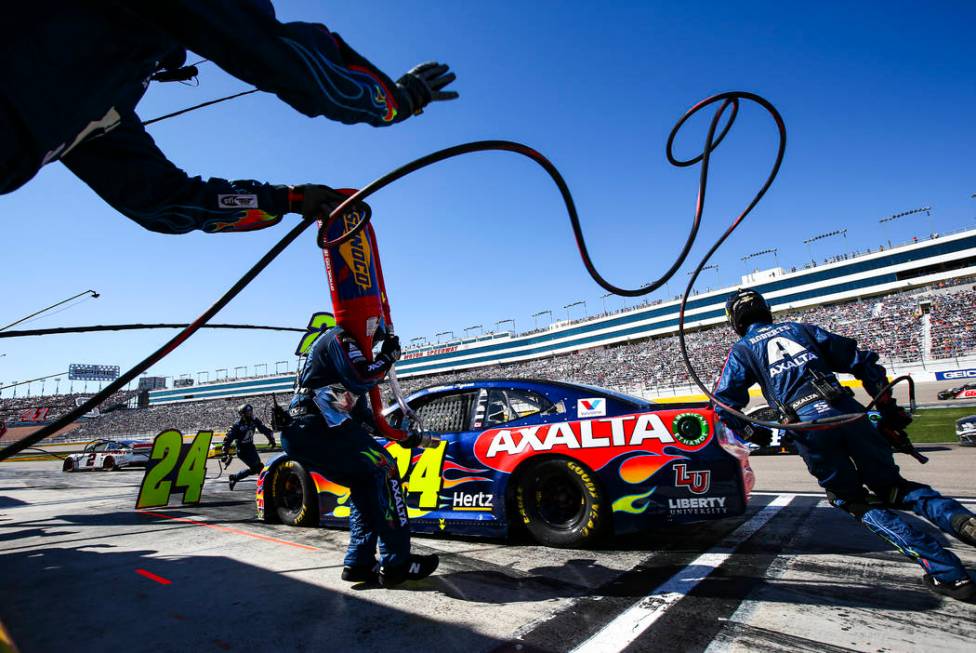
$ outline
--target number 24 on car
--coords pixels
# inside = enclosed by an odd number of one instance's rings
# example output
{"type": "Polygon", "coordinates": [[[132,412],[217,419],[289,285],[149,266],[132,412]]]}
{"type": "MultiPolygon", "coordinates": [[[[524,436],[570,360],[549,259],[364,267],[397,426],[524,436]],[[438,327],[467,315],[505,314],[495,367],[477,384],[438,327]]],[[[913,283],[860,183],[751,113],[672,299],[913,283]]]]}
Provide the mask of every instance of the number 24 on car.
{"type": "Polygon", "coordinates": [[[213,431],[200,431],[190,443],[184,443],[182,433],[175,429],[168,429],[158,434],[155,439],[140,490],[136,505],[136,509],[166,506],[170,501],[170,497],[174,490],[183,492],[182,505],[199,504],[206,473],[206,463],[213,435],[213,431]]]}

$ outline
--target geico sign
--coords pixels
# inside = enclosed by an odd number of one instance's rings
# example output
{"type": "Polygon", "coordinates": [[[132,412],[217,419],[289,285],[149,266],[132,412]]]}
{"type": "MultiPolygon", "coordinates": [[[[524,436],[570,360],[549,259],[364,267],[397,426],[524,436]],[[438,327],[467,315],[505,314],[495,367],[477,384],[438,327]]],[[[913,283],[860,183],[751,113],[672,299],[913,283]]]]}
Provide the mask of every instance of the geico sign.
{"type": "Polygon", "coordinates": [[[660,414],[646,413],[571,422],[563,422],[514,428],[487,430],[480,435],[474,446],[475,455],[482,464],[502,472],[510,472],[525,458],[537,453],[562,453],[585,462],[593,469],[599,469],[613,458],[628,451],[641,451],[664,455],[663,450],[665,446],[691,451],[699,450],[711,440],[710,436],[696,446],[688,446],[676,440],[664,423],[680,411],[664,411],[660,414]]]}
{"type": "Polygon", "coordinates": [[[965,370],[958,370],[940,373],[942,378],[945,380],[950,380],[968,378],[976,378],[976,369],[967,369],[965,370]]]}

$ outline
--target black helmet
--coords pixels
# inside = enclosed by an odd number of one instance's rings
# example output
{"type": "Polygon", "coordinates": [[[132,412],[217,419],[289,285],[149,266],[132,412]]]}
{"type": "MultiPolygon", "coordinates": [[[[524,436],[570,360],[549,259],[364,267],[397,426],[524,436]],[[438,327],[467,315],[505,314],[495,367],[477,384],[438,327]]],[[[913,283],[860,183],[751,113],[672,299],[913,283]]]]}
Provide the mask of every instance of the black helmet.
{"type": "Polygon", "coordinates": [[[757,322],[772,322],[771,308],[761,294],[751,288],[744,288],[738,290],[729,297],[726,303],[726,316],[729,323],[739,336],[744,336],[749,326],[757,322]]]}
{"type": "Polygon", "coordinates": [[[245,403],[238,407],[238,411],[239,415],[243,418],[249,419],[253,418],[253,407],[250,403],[245,403]]]}

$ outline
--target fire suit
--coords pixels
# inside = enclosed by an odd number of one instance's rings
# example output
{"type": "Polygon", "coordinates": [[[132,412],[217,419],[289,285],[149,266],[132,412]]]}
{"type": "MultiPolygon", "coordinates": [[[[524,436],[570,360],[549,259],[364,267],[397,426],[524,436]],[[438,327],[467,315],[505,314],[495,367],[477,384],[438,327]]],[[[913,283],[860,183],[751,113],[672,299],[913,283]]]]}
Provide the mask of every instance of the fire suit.
{"type": "Polygon", "coordinates": [[[255,429],[260,432],[268,438],[269,443],[273,447],[275,443],[272,431],[257,418],[250,419],[240,418],[225,435],[222,451],[227,452],[232,442],[237,442],[237,457],[249,467],[231,476],[235,483],[250,475],[259,473],[263,466],[253,441],[255,429]]]}
{"type": "MultiPolygon", "coordinates": [[[[832,429],[790,432],[797,450],[833,505],[848,512],[876,534],[916,562],[939,581],[952,582],[969,577],[960,560],[926,532],[905,521],[895,509],[910,509],[947,533],[957,536],[952,522],[960,516],[972,514],[954,499],[944,497],[930,487],[903,479],[895,462],[889,445],[866,418],[853,423],[832,429]],[[870,500],[864,487],[869,487],[880,501],[870,500]]],[[[802,421],[863,411],[864,407],[842,391],[833,372],[850,373],[863,382],[866,391],[874,396],[886,385],[886,375],[876,353],[858,349],[856,341],[809,324],[784,322],[780,323],[753,323],[731,350],[713,393],[720,401],[737,410],[749,403],[748,388],[757,382],[770,406],[782,405],[796,412],[802,421]],[[810,384],[815,375],[823,375],[840,395],[829,403],[810,384]]],[[[717,416],[733,430],[740,430],[747,424],[716,405],[717,416]]]]}
{"type": "Polygon", "coordinates": [[[323,116],[348,124],[391,125],[410,114],[398,111],[402,93],[390,79],[322,25],[301,22],[279,23],[268,0],[171,0],[167,2],[126,2],[106,0],[38,0],[6,3],[0,11],[0,194],[11,192],[30,180],[44,164],[59,160],[109,204],[147,229],[174,235],[198,229],[209,233],[252,230],[276,224],[290,209],[289,188],[248,180],[192,177],[168,160],[146,131],[134,111],[155,72],[182,67],[188,49],[212,61],[232,75],[276,96],[307,116],[323,116]]]}
{"type": "Polygon", "coordinates": [[[281,432],[282,446],[291,458],[322,470],[328,478],[350,489],[350,541],[344,561],[345,567],[373,567],[378,544],[382,568],[395,568],[408,564],[410,557],[409,521],[400,477],[395,460],[370,434],[374,424],[365,394],[389,369],[390,363],[383,361],[368,363],[354,342],[338,326],[320,336],[313,345],[298,380],[299,387],[288,409],[294,420],[281,432]]]}

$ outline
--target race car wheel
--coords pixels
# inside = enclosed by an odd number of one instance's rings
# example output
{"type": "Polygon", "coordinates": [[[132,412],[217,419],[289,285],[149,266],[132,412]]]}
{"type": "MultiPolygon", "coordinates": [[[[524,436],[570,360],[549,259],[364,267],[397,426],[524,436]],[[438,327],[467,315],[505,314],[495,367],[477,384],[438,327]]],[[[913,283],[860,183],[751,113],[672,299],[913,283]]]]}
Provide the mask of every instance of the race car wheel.
{"type": "Polygon", "coordinates": [[[541,544],[556,547],[582,547],[593,543],[602,535],[608,522],[605,514],[602,490],[592,473],[578,462],[563,458],[550,458],[533,463],[519,474],[515,493],[515,503],[517,514],[533,538],[541,544]]]}
{"type": "Polygon", "coordinates": [[[309,474],[299,462],[292,460],[286,460],[275,468],[273,474],[271,498],[275,512],[281,523],[294,526],[313,526],[317,524],[318,516],[317,493],[313,482],[309,474]]]}
{"type": "Polygon", "coordinates": [[[117,469],[114,457],[108,456],[103,460],[102,469],[105,471],[111,471],[117,469]]]}
{"type": "Polygon", "coordinates": [[[76,471],[77,467],[75,461],[71,458],[65,458],[62,469],[63,472],[72,472],[76,471]]]}

